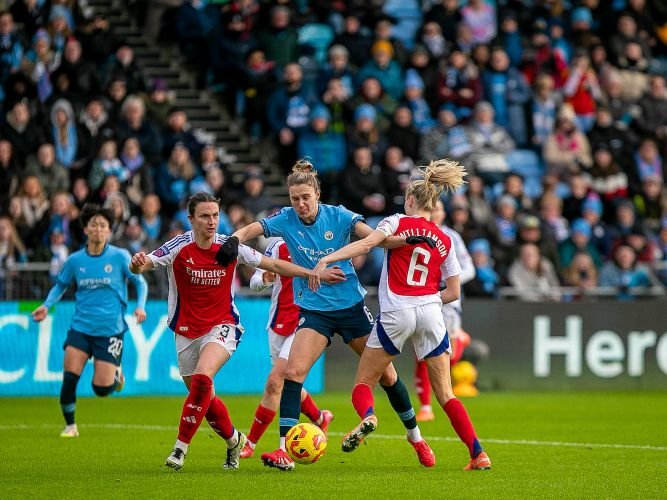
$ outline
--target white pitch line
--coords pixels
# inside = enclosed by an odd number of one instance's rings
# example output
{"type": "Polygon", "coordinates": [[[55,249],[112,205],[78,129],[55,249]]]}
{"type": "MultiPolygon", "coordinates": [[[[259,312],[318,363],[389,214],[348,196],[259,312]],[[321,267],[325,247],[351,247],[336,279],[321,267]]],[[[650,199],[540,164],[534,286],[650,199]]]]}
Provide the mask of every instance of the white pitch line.
{"type": "MultiPolygon", "coordinates": [[[[544,446],[586,448],[629,449],[659,451],[667,451],[667,446],[597,443],[586,443],[551,441],[525,440],[514,440],[490,438],[483,438],[481,442],[486,443],[513,445],[544,446]]],[[[81,428],[102,429],[137,430],[146,431],[176,431],[176,426],[137,424],[105,423],[96,424],[81,424],[81,428]]],[[[46,424],[38,425],[15,424],[11,425],[0,425],[0,431],[48,429],[60,428],[59,426],[46,424]]],[[[390,435],[373,433],[370,438],[390,440],[405,440],[405,435],[390,435]]],[[[446,442],[459,442],[458,438],[450,437],[430,436],[427,441],[446,442]]],[[[332,436],[342,437],[347,433],[337,432],[328,432],[332,436]]],[[[199,430],[206,433],[209,428],[203,427],[199,430]]]]}

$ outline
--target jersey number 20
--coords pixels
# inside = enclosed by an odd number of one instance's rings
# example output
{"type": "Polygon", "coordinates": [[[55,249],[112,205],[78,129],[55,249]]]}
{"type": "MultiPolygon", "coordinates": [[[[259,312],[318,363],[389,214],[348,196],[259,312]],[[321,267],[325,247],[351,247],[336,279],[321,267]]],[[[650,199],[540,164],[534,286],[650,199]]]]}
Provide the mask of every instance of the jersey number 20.
{"type": "Polygon", "coordinates": [[[424,286],[426,283],[428,272],[428,267],[425,265],[430,261],[431,255],[428,251],[419,247],[415,247],[412,253],[407,274],[407,284],[414,286],[424,286]],[[423,257],[422,263],[418,263],[419,257],[423,257]]]}

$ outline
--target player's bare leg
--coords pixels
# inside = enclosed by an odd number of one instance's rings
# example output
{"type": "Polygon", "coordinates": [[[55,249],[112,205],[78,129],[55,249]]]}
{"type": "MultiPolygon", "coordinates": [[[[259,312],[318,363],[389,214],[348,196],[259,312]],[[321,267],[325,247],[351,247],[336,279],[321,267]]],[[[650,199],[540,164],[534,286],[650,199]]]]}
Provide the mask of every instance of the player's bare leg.
{"type": "Polygon", "coordinates": [[[65,350],[63,383],[61,388],[60,399],[61,408],[66,424],[66,426],[59,436],[68,438],[73,437],[78,437],[79,433],[74,419],[76,398],[76,388],[81,374],[89,356],[86,352],[68,345],[65,350]]]}
{"type": "MultiPolygon", "coordinates": [[[[392,407],[399,417],[407,431],[408,440],[415,450],[421,464],[428,467],[435,465],[435,456],[423,439],[416,420],[416,415],[411,403],[407,389],[399,377],[392,363],[393,355],[388,354],[384,349],[374,349],[366,347],[363,351],[362,359],[367,355],[378,356],[379,360],[372,370],[379,370],[381,366],[385,366],[379,377],[379,381],[389,400],[392,407]],[[377,355],[374,351],[378,351],[377,355]]],[[[362,401],[366,398],[363,384],[354,387],[362,401]]],[[[367,336],[362,339],[356,339],[356,344],[350,343],[351,347],[356,350],[360,347],[361,341],[365,347],[367,336]]],[[[347,451],[352,451],[358,444],[347,451]]],[[[347,447],[344,440],[343,448],[347,447]]],[[[360,370],[362,364],[360,360],[360,370]]],[[[353,390],[353,400],[355,395],[353,390]]],[[[347,445],[354,444],[348,442],[347,445]]]]}
{"type": "MultiPolygon", "coordinates": [[[[287,359],[279,357],[275,362],[268,376],[261,401],[255,413],[254,419],[247,437],[247,442],[241,454],[241,458],[249,458],[253,455],[255,447],[274,418],[279,406],[287,364],[287,359]]],[[[306,390],[302,388],[301,395],[301,411],[326,433],[329,424],[333,418],[333,414],[328,410],[319,410],[306,390]]]]}
{"type": "Polygon", "coordinates": [[[286,370],[280,405],[280,447],[273,452],[262,454],[261,459],[265,465],[283,470],[291,470],[295,467],[293,460],[287,455],[285,447],[285,436],[291,427],[297,424],[300,411],[301,397],[301,392],[304,380],[315,362],[320,356],[328,344],[328,339],[311,328],[304,328],[297,331],[290,352],[286,370]]]}
{"type": "Polygon", "coordinates": [[[395,356],[389,354],[382,349],[370,348],[366,347],[362,352],[351,400],[362,421],[344,437],[341,447],[344,452],[351,452],[357,449],[364,439],[377,428],[377,418],[374,413],[374,399],[372,393],[372,389],[378,382],[395,356]]]}
{"type": "Polygon", "coordinates": [[[427,358],[426,361],[433,390],[436,398],[449,418],[452,426],[463,443],[468,447],[470,455],[470,461],[464,469],[469,470],[482,470],[491,468],[491,463],[488,456],[483,450],[478,440],[473,426],[468,414],[463,405],[455,396],[452,389],[450,373],[450,355],[445,353],[440,355],[427,358]]]}

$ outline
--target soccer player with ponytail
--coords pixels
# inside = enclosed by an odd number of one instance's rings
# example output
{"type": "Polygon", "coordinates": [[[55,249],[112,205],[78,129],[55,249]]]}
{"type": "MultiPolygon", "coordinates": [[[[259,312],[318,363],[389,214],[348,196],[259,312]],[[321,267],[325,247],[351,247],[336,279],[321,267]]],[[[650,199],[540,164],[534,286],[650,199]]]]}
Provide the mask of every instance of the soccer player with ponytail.
{"type": "Polygon", "coordinates": [[[377,428],[378,420],[374,412],[374,400],[372,391],[386,368],[401,351],[406,341],[411,338],[418,359],[424,359],[435,395],[460,439],[468,447],[470,458],[465,470],[490,469],[491,462],[479,443],[472,423],[464,406],[453,394],[450,375],[451,347],[440,306],[459,299],[461,270],[451,238],[429,219],[442,190],[454,192],[464,184],[465,169],[456,162],[448,160],[438,160],[420,168],[422,175],[412,179],[405,193],[405,215],[397,214],[383,219],[376,229],[363,239],[322,257],[314,271],[323,271],[329,264],[367,253],[391,236],[404,238],[408,245],[386,251],[379,287],[380,313],[362,355],[352,395],[353,406],[362,420],[343,440],[343,450],[355,450],[366,436],[377,428]],[[440,282],[444,278],[447,287],[440,293],[440,282]]]}
{"type": "MultiPolygon", "coordinates": [[[[365,290],[361,287],[350,259],[347,258],[335,263],[345,272],[346,280],[331,286],[325,285],[314,291],[319,282],[314,277],[309,287],[308,280],[298,279],[293,280],[294,299],[300,309],[298,326],[288,358],[280,404],[280,447],[272,453],[264,453],[261,457],[265,465],[283,470],[293,470],[294,463],[285,450],[285,437],[290,428],[298,423],[303,383],[309,371],[337,333],[359,356],[363,352],[366,341],[373,327],[373,316],[364,304],[365,290]]],[[[251,224],[234,233],[220,251],[234,259],[237,244],[260,236],[283,238],[294,262],[312,270],[321,258],[347,245],[352,235],[364,238],[373,231],[363,220],[362,216],[352,212],[341,206],[333,206],[320,203],[320,183],[312,164],[306,160],[299,160],[288,177],[287,183],[291,204],[274,215],[251,224]]],[[[421,464],[430,467],[434,462],[433,453],[421,436],[407,389],[391,363],[387,363],[378,378],[394,410],[402,421],[421,464]]],[[[386,241],[387,245],[405,245],[405,241],[396,238],[386,241]]]]}

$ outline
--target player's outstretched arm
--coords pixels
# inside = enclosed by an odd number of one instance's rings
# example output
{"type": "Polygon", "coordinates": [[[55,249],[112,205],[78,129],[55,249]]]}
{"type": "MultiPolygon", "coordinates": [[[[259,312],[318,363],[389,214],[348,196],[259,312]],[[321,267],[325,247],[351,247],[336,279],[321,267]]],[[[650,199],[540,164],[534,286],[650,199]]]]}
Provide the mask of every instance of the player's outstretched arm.
{"type": "Polygon", "coordinates": [[[34,321],[39,322],[45,319],[48,314],[49,308],[53,305],[58,302],[68,288],[58,281],[52,288],[46,298],[43,304],[36,308],[31,314],[34,321]]]}
{"type": "Polygon", "coordinates": [[[258,237],[264,234],[264,230],[262,225],[258,222],[254,222],[234,232],[232,235],[233,236],[239,239],[239,243],[244,243],[248,241],[258,237]]]}
{"type": "Polygon", "coordinates": [[[329,269],[317,276],[316,282],[311,285],[311,279],[314,275],[314,270],[310,270],[283,260],[262,256],[261,263],[257,266],[261,269],[285,276],[297,277],[304,278],[309,280],[309,286],[314,290],[318,289],[320,280],[326,283],[337,283],[346,280],[345,276],[342,270],[335,266],[329,269]]]}
{"type": "MultiPolygon", "coordinates": [[[[393,249],[404,246],[406,245],[405,238],[401,237],[393,236],[386,236],[385,239],[376,245],[382,248],[387,249],[393,249]]],[[[372,233],[375,230],[363,222],[358,222],[354,228],[354,232],[359,238],[364,239],[372,233]]]]}
{"type": "Polygon", "coordinates": [[[143,252],[136,252],[132,257],[130,262],[129,269],[133,274],[139,274],[151,269],[153,269],[154,265],[150,258],[143,252]]]}
{"type": "Polygon", "coordinates": [[[441,297],[443,304],[449,303],[459,299],[461,295],[461,290],[460,275],[455,275],[449,277],[445,279],[446,287],[441,293],[441,297]]]}

